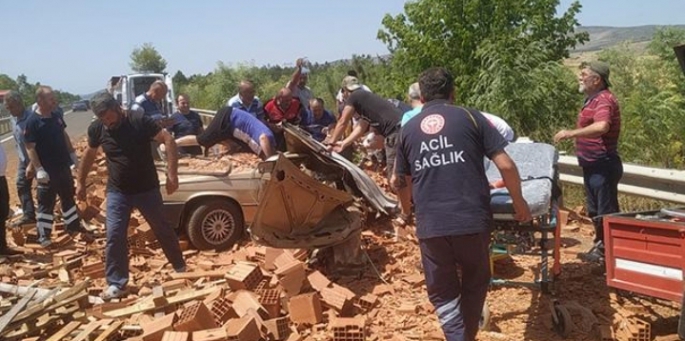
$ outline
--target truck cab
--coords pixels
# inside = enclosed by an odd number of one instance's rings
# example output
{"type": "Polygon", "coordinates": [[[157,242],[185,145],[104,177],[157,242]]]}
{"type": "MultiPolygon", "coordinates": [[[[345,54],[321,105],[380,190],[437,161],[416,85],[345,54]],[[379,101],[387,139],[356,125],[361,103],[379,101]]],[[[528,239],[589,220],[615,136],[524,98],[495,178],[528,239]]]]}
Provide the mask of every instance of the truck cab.
{"type": "Polygon", "coordinates": [[[152,83],[159,80],[164,81],[168,88],[166,98],[162,104],[162,109],[165,115],[169,116],[177,111],[173,86],[172,79],[168,74],[156,73],[140,73],[117,76],[112,76],[108,83],[107,89],[119,102],[124,108],[130,108],[136,97],[146,92],[152,83]]]}

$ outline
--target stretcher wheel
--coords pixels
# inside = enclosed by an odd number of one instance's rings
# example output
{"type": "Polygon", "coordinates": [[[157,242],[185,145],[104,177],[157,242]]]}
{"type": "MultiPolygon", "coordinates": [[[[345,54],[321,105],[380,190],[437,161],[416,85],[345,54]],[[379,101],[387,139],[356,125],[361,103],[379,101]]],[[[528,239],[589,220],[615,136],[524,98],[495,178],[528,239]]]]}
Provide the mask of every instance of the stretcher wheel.
{"type": "Polygon", "coordinates": [[[570,314],[567,308],[561,305],[556,304],[554,307],[554,316],[552,320],[554,329],[558,334],[564,338],[568,337],[573,329],[573,322],[570,314]]]}
{"type": "Polygon", "coordinates": [[[480,320],[479,321],[479,330],[484,331],[489,331],[490,329],[490,312],[489,308],[487,304],[484,304],[483,307],[480,320]]]}

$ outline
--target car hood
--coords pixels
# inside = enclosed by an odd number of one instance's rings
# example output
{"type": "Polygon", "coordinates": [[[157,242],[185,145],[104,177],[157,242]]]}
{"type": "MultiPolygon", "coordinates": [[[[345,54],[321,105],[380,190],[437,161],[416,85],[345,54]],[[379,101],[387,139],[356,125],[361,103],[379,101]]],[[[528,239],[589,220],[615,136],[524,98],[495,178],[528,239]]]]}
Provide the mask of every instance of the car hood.
{"type": "Polygon", "coordinates": [[[386,196],[370,177],[355,165],[336,153],[329,153],[322,144],[311,138],[309,134],[297,127],[285,123],[285,138],[289,155],[297,154],[305,169],[305,172],[282,153],[270,158],[260,167],[264,173],[266,185],[260,196],[260,202],[250,230],[252,237],[259,242],[273,247],[288,248],[318,248],[342,243],[361,230],[362,212],[352,203],[356,200],[365,201],[370,207],[383,214],[389,214],[397,208],[397,202],[386,196]],[[334,183],[336,187],[327,185],[323,181],[334,183]]]}
{"type": "Polygon", "coordinates": [[[336,152],[328,152],[325,145],[312,138],[310,134],[304,130],[296,126],[284,123],[285,138],[288,152],[309,155],[312,161],[307,168],[316,169],[321,169],[324,173],[333,172],[332,176],[342,175],[343,181],[345,185],[355,196],[364,198],[370,206],[380,213],[385,214],[389,214],[394,213],[397,208],[397,201],[387,196],[374,180],[355,164],[336,152]],[[316,159],[316,164],[311,163],[316,159]]]}

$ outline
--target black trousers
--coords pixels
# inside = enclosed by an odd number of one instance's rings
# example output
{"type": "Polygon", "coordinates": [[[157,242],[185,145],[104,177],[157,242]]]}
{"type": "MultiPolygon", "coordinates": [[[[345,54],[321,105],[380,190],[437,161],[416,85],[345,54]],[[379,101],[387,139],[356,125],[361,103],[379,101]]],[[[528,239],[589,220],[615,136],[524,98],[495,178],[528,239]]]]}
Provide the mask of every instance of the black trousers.
{"type": "Polygon", "coordinates": [[[9,215],[9,193],[8,188],[7,181],[5,176],[1,176],[0,179],[0,250],[7,248],[6,231],[6,221],[9,215]]]}

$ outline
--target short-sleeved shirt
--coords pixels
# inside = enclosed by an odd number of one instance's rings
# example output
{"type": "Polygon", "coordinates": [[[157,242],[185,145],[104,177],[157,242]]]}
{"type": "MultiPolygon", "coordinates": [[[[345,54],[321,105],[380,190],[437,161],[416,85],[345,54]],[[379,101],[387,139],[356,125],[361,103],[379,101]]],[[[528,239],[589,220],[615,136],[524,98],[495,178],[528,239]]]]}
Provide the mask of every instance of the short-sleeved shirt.
{"type": "Polygon", "coordinates": [[[437,100],[425,104],[421,113],[408,122],[402,129],[398,145],[396,161],[396,175],[410,175],[412,179],[412,190],[417,226],[417,235],[420,239],[488,232],[492,224],[492,212],[490,206],[490,190],[483,163],[484,156],[490,158],[504,149],[507,143],[492,125],[480,112],[451,105],[447,101],[437,100]]]}
{"type": "Polygon", "coordinates": [[[262,104],[260,100],[257,96],[254,97],[251,103],[248,104],[243,102],[238,93],[236,95],[228,100],[227,105],[236,108],[241,109],[250,113],[256,116],[261,113],[262,109],[262,104]]]}
{"type": "Polygon", "coordinates": [[[200,145],[208,148],[222,141],[229,139],[236,140],[245,144],[256,154],[259,155],[263,152],[260,143],[260,136],[265,135],[270,142],[272,147],[276,146],[274,134],[264,123],[249,113],[243,110],[225,106],[219,110],[203,133],[197,136],[197,140],[200,145]]]}
{"type": "Polygon", "coordinates": [[[398,130],[402,116],[402,112],[390,102],[374,93],[361,90],[354,90],[349,96],[346,102],[346,105],[352,106],[359,115],[366,120],[382,135],[386,137],[398,130]]]}
{"type": "Polygon", "coordinates": [[[155,120],[159,120],[164,117],[164,113],[158,104],[154,101],[146,94],[142,94],[135,98],[134,102],[131,106],[130,111],[138,112],[149,116],[155,120]]]}
{"type": "Polygon", "coordinates": [[[609,131],[602,135],[597,137],[580,137],[575,139],[576,153],[580,166],[589,166],[597,161],[618,155],[617,146],[621,128],[621,116],[619,106],[616,98],[607,88],[586,100],[584,105],[578,116],[576,128],[584,128],[596,122],[605,122],[609,123],[609,131]]]}
{"type": "Polygon", "coordinates": [[[312,137],[318,141],[323,141],[327,135],[321,130],[337,122],[335,118],[329,111],[325,110],[320,118],[316,119],[313,114],[309,109],[299,125],[302,127],[312,135],[312,137]]]}
{"type": "Polygon", "coordinates": [[[28,119],[31,116],[35,114],[30,110],[25,110],[20,117],[11,116],[10,122],[11,121],[15,143],[16,150],[20,163],[25,166],[28,164],[29,160],[28,154],[26,149],[24,133],[28,119]]]}
{"type": "Polygon", "coordinates": [[[107,129],[99,119],[92,122],[88,129],[88,143],[90,148],[96,148],[101,146],[106,156],[109,177],[107,184],[107,190],[129,195],[143,193],[159,187],[159,181],[149,144],[162,128],[150,117],[137,112],[129,112],[127,116],[122,117],[121,125],[115,129],[107,129]]]}
{"type": "MultiPolygon", "coordinates": [[[[311,99],[314,98],[313,94],[311,90],[307,85],[303,88],[298,87],[300,86],[296,86],[292,88],[292,94],[293,96],[298,98],[300,102],[304,104],[308,104],[311,99]]],[[[290,88],[291,82],[289,81],[286,85],[287,88],[290,88]]]]}
{"type": "Polygon", "coordinates": [[[64,133],[66,126],[63,116],[59,111],[53,111],[50,117],[45,117],[36,113],[27,118],[24,133],[24,139],[26,143],[35,143],[35,148],[42,166],[48,173],[55,172],[59,172],[69,168],[72,162],[65,138],[64,133]]]}
{"type": "Polygon", "coordinates": [[[481,112],[493,125],[498,132],[503,136],[506,141],[511,142],[515,140],[515,134],[513,130],[505,120],[498,116],[485,112],[481,112]]]}
{"type": "Polygon", "coordinates": [[[404,113],[401,120],[401,126],[404,127],[408,121],[421,112],[423,106],[421,105],[416,107],[411,110],[404,113]]]}
{"type": "Polygon", "coordinates": [[[175,138],[191,135],[197,135],[203,125],[200,117],[198,113],[194,111],[190,111],[187,115],[180,112],[177,112],[172,115],[171,118],[174,122],[172,126],[168,127],[167,130],[173,134],[175,138]]]}

